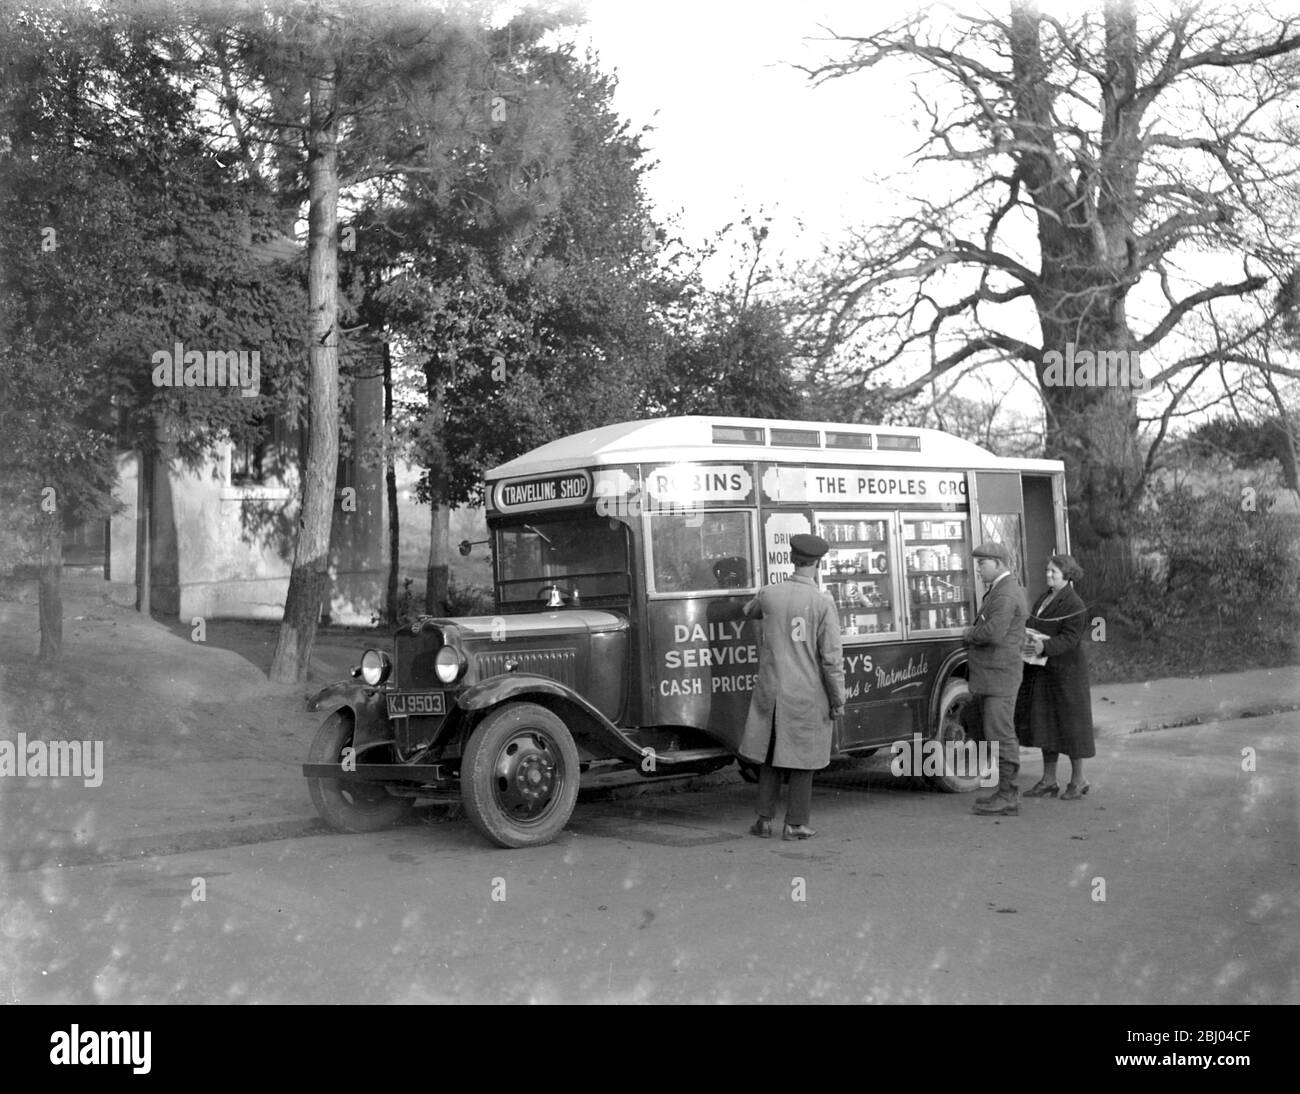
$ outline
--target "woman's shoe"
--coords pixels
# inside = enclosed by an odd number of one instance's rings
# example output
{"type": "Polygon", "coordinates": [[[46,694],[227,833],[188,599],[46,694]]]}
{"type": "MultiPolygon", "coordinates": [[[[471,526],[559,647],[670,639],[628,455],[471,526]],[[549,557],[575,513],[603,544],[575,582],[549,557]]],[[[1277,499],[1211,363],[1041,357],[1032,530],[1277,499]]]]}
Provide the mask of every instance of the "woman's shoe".
{"type": "Polygon", "coordinates": [[[1029,798],[1046,796],[1049,797],[1057,797],[1060,790],[1059,785],[1055,782],[1047,782],[1044,778],[1032,787],[1024,792],[1024,797],[1029,798]]]}
{"type": "Polygon", "coordinates": [[[1079,800],[1087,794],[1090,788],[1090,784],[1086,782],[1080,786],[1073,782],[1070,782],[1059,799],[1063,801],[1070,800],[1079,800]]]}

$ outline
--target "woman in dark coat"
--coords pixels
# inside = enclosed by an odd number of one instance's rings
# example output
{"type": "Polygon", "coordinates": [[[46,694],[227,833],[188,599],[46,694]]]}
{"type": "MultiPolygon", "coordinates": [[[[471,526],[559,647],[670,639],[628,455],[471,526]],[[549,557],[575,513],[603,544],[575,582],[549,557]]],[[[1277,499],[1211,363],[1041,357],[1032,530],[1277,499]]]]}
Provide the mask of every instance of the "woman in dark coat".
{"type": "Polygon", "coordinates": [[[1033,605],[1025,626],[1048,637],[1026,639],[1026,653],[1048,658],[1044,666],[1026,664],[1016,707],[1016,733],[1022,745],[1043,750],[1043,776],[1037,784],[1025,792],[1026,797],[1055,796],[1059,793],[1056,771],[1059,754],[1065,753],[1071,760],[1071,778],[1061,800],[1078,800],[1090,790],[1083,772],[1083,760],[1095,755],[1088,666],[1082,641],[1086,625],[1086,608],[1072,584],[1084,575],[1080,565],[1069,555],[1053,555],[1046,569],[1048,589],[1033,605]]]}

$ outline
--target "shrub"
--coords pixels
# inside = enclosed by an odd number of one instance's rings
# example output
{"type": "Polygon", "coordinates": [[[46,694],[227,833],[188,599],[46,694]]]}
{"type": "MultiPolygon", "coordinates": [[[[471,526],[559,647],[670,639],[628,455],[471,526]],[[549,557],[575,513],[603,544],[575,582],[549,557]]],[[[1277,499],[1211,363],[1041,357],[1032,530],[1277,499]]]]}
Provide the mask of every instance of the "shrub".
{"type": "Polygon", "coordinates": [[[495,613],[492,590],[476,585],[463,585],[452,578],[449,582],[447,602],[449,615],[453,617],[462,616],[489,615],[495,613]]]}
{"type": "Polygon", "coordinates": [[[1272,511],[1275,498],[1261,489],[1196,493],[1185,487],[1159,484],[1153,490],[1150,504],[1141,511],[1136,524],[1134,546],[1147,563],[1134,573],[1122,602],[1123,613],[1144,630],[1155,630],[1178,620],[1215,611],[1221,619],[1292,614],[1300,597],[1300,555],[1297,517],[1272,511]]]}

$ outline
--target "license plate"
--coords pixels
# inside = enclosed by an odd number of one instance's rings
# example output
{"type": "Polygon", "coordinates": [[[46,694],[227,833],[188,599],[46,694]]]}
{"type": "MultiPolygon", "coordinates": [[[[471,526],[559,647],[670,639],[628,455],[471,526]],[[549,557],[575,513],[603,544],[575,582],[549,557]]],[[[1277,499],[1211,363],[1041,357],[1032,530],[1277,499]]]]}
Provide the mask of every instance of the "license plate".
{"type": "Polygon", "coordinates": [[[431,692],[415,693],[392,693],[386,696],[387,712],[390,717],[441,715],[445,713],[444,693],[440,692],[431,692]]]}

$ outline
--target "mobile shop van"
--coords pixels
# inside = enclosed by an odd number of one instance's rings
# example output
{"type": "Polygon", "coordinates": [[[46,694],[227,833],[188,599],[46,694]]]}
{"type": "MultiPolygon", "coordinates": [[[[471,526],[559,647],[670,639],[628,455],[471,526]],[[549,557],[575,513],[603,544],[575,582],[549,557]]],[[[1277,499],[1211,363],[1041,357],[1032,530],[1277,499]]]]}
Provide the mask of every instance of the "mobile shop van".
{"type": "MultiPolygon", "coordinates": [[[[304,772],[321,815],[342,830],[368,830],[396,820],[416,798],[459,798],[477,829],[503,847],[545,843],[563,829],[574,807],[581,773],[628,768],[653,777],[714,770],[735,760],[758,668],[761,620],[747,620],[742,608],[761,586],[790,576],[789,537],[811,531],[829,541],[819,578],[839,611],[848,699],[834,732],[832,757],[860,756],[917,734],[942,746],[964,738],[957,712],[968,699],[962,629],[973,621],[982,594],[970,552],[983,539],[1003,543],[1021,584],[1040,578],[1051,553],[1068,550],[1063,463],[1001,458],[954,436],[930,429],[697,416],[620,423],[556,440],[495,469],[485,477],[496,608],[494,616],[419,619],[396,632],[392,655],[367,650],[353,681],[328,687],[311,701],[314,709],[338,707],[317,736],[304,772]]],[[[945,790],[971,790],[980,776],[947,768],[931,778],[945,790]]]]}

